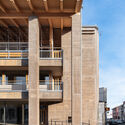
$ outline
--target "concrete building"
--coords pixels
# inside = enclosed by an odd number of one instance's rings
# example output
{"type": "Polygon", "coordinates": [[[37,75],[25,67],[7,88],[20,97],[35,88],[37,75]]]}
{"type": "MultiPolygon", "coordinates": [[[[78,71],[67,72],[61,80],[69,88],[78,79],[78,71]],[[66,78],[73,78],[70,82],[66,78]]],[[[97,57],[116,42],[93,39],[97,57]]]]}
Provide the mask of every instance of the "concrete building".
{"type": "Polygon", "coordinates": [[[14,124],[19,125],[65,125],[69,124],[76,125],[81,125],[88,122],[91,125],[97,125],[98,121],[99,84],[99,43],[98,28],[95,26],[87,26],[82,28],[81,23],[81,14],[80,12],[82,4],[82,0],[0,0],[0,124],[5,125],[9,124],[14,125],[14,124]]]}
{"type": "Polygon", "coordinates": [[[113,108],[112,111],[112,113],[113,117],[112,115],[113,119],[118,120],[124,121],[125,123],[125,102],[124,100],[123,104],[122,104],[119,106],[113,108]]]}
{"type": "Polygon", "coordinates": [[[107,115],[106,109],[107,107],[107,89],[105,88],[99,88],[99,125],[106,125],[107,115]]]}
{"type": "Polygon", "coordinates": [[[119,105],[121,106],[118,106],[112,109],[112,113],[113,111],[112,115],[113,113],[113,119],[118,120],[122,120],[123,112],[123,105],[119,105]]]}
{"type": "Polygon", "coordinates": [[[125,100],[123,103],[123,110],[122,108],[123,113],[122,120],[125,121],[125,100]]]}

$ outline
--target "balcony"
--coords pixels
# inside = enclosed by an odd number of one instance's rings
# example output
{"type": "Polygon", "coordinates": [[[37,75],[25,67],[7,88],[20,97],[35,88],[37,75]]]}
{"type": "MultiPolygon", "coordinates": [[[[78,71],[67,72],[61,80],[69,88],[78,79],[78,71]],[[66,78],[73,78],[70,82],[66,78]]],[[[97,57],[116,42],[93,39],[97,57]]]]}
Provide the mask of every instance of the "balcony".
{"type": "Polygon", "coordinates": [[[28,42],[0,42],[0,66],[26,66],[28,63],[27,58],[28,60],[28,42]]]}
{"type": "MultiPolygon", "coordinates": [[[[7,81],[3,83],[2,84],[1,86],[0,84],[0,99],[28,99],[28,86],[26,82],[22,81],[17,81],[11,80],[13,81],[7,81]]],[[[54,81],[48,80],[50,81],[40,81],[39,89],[40,95],[39,93],[40,99],[40,100],[45,101],[62,101],[63,93],[63,83],[60,81],[54,81]]]]}
{"type": "Polygon", "coordinates": [[[40,66],[51,66],[49,67],[54,66],[62,66],[63,52],[64,51],[60,48],[58,48],[54,47],[53,49],[49,48],[45,47],[47,48],[43,47],[45,48],[41,47],[40,50],[40,66]]]}
{"type": "Polygon", "coordinates": [[[40,88],[39,86],[40,92],[40,100],[43,101],[62,101],[63,97],[63,82],[61,81],[54,81],[51,80],[47,81],[40,81],[40,88]]]}
{"type": "Polygon", "coordinates": [[[26,84],[26,82],[22,81],[16,81],[12,80],[10,81],[6,81],[1,84],[3,85],[0,85],[0,99],[27,99],[28,97],[28,90],[26,84]]]}

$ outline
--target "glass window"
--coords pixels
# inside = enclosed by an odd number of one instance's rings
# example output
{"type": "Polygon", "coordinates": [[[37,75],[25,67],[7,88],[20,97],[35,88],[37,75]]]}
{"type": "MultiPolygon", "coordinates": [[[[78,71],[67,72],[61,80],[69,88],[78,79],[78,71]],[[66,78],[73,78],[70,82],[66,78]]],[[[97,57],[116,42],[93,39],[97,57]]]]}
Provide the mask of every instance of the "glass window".
{"type": "Polygon", "coordinates": [[[0,86],[2,83],[2,77],[0,75],[0,86]]]}
{"type": "Polygon", "coordinates": [[[4,121],[4,107],[0,107],[0,123],[3,123],[4,121]]]}
{"type": "Polygon", "coordinates": [[[17,76],[16,79],[16,84],[25,84],[26,82],[26,77],[24,76],[17,76]]]}
{"type": "Polygon", "coordinates": [[[28,105],[26,103],[24,106],[24,123],[27,124],[28,124],[28,105]]]}
{"type": "Polygon", "coordinates": [[[17,123],[17,117],[16,112],[16,108],[10,108],[8,107],[6,111],[7,111],[6,114],[7,119],[6,117],[7,124],[8,123],[17,123]]]}

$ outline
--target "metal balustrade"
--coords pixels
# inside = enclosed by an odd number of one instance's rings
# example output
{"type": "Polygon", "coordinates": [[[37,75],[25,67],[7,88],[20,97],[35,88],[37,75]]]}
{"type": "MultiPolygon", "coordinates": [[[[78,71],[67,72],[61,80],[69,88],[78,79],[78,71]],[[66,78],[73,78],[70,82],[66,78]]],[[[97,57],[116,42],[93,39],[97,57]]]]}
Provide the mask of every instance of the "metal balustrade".
{"type": "Polygon", "coordinates": [[[71,125],[73,123],[69,123],[68,121],[49,121],[47,125],[71,125]]]}
{"type": "Polygon", "coordinates": [[[82,122],[82,125],[90,125],[90,123],[86,123],[82,122]]]}
{"type": "Polygon", "coordinates": [[[0,92],[7,91],[5,92],[18,91],[27,91],[28,90],[27,87],[27,82],[22,80],[17,80],[19,81],[15,80],[5,80],[7,81],[2,81],[1,85],[0,86],[0,92]]]}
{"type": "Polygon", "coordinates": [[[28,50],[0,50],[0,59],[28,59],[28,50]]]}
{"type": "Polygon", "coordinates": [[[63,82],[61,81],[56,81],[52,80],[54,81],[50,80],[46,81],[42,80],[40,82],[40,91],[62,91],[63,89],[63,82]]]}
{"type": "MultiPolygon", "coordinates": [[[[71,125],[73,123],[66,121],[55,121],[51,120],[53,121],[48,121],[48,125],[71,125]]],[[[82,121],[82,125],[90,125],[90,123],[83,123],[82,121]]]]}
{"type": "MultiPolygon", "coordinates": [[[[28,42],[0,42],[0,59],[28,59],[28,42]]],[[[40,47],[40,59],[62,59],[63,57],[63,52],[61,48],[57,47],[52,48],[48,47],[40,47]]]]}
{"type": "Polygon", "coordinates": [[[28,42],[0,42],[0,59],[28,59],[28,42]]]}
{"type": "MultiPolygon", "coordinates": [[[[28,82],[24,81],[19,80],[21,81],[13,80],[9,80],[5,81],[2,81],[1,85],[0,86],[0,91],[28,91],[29,87],[28,89],[28,82]]],[[[40,91],[62,91],[63,89],[63,85],[62,81],[54,81],[50,80],[46,81],[44,80],[40,80],[40,84],[39,87],[40,91]]]]}
{"type": "Polygon", "coordinates": [[[63,55],[63,50],[62,52],[61,48],[55,47],[52,49],[47,47],[45,48],[46,47],[42,48],[44,47],[40,48],[40,59],[62,59],[63,55]]]}
{"type": "Polygon", "coordinates": [[[28,42],[0,42],[0,50],[28,50],[28,42]]]}

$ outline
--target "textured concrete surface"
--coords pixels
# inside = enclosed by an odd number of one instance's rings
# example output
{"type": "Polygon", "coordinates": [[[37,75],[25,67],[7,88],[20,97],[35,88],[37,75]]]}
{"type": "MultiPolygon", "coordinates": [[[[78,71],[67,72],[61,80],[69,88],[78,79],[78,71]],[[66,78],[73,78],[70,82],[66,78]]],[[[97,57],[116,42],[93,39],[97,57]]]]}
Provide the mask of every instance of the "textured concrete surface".
{"type": "Polygon", "coordinates": [[[82,121],[86,123],[90,123],[90,125],[97,125],[98,121],[98,114],[99,90],[99,44],[98,35],[98,31],[96,27],[84,27],[82,30],[82,121]]]}
{"type": "Polygon", "coordinates": [[[63,32],[62,33],[61,39],[62,41],[62,46],[61,44],[63,51],[63,72],[62,76],[63,86],[63,102],[61,102],[61,103],[48,106],[48,119],[49,121],[53,120],[62,121],[66,121],[68,120],[68,116],[71,116],[71,29],[69,28],[64,28],[63,32]]]}
{"type": "Polygon", "coordinates": [[[29,118],[29,125],[39,125],[40,119],[39,113],[40,111],[39,93],[39,33],[40,35],[39,30],[39,22],[37,17],[36,16],[32,16],[30,17],[29,18],[29,68],[28,66],[29,70],[29,82],[28,80],[29,88],[29,115],[30,113],[29,118]]]}
{"type": "Polygon", "coordinates": [[[81,15],[82,14],[78,13],[72,16],[72,56],[71,54],[72,60],[72,89],[71,87],[72,91],[72,125],[81,125],[82,121],[82,109],[81,111],[82,106],[82,102],[81,98],[82,94],[82,91],[81,86],[82,88],[81,81],[81,69],[82,71],[81,62],[81,57],[82,59],[81,54],[81,15]]]}

